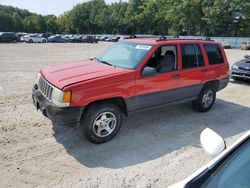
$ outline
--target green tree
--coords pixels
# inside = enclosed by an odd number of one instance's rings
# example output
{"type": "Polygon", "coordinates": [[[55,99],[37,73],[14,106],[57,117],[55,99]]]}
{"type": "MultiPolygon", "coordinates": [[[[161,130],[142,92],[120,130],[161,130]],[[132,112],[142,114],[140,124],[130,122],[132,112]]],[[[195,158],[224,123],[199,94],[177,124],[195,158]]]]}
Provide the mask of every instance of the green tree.
{"type": "Polygon", "coordinates": [[[58,26],[56,20],[57,22],[57,17],[53,15],[48,15],[44,17],[44,19],[46,26],[46,32],[56,33],[58,29],[58,26]]]}
{"type": "Polygon", "coordinates": [[[13,31],[14,29],[14,21],[12,17],[4,12],[0,10],[0,31],[13,31]]]}
{"type": "Polygon", "coordinates": [[[11,6],[0,5],[0,30],[3,31],[45,32],[60,33],[77,33],[84,34],[90,33],[135,34],[154,34],[177,35],[195,35],[218,36],[250,36],[250,4],[249,0],[163,0],[130,0],[127,2],[119,2],[110,4],[106,4],[104,0],[92,0],[87,2],[79,3],[69,11],[58,17],[51,15],[44,16],[29,12],[28,10],[19,9],[11,6]]]}

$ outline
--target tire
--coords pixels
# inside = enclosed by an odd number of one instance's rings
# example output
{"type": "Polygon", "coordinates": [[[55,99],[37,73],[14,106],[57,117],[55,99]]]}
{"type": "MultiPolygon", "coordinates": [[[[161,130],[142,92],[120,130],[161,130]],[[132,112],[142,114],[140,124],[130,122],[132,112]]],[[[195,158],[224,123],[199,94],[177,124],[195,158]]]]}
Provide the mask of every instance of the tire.
{"type": "Polygon", "coordinates": [[[33,40],[31,39],[30,38],[29,43],[33,43],[33,40]]]}
{"type": "Polygon", "coordinates": [[[15,39],[11,42],[16,43],[18,41],[15,39]]]}
{"type": "Polygon", "coordinates": [[[192,105],[195,110],[199,112],[208,112],[206,111],[210,110],[214,103],[216,98],[216,91],[215,87],[208,85],[206,85],[201,91],[198,97],[195,101],[192,101],[192,105]]]}
{"type": "Polygon", "coordinates": [[[122,119],[123,117],[120,108],[112,103],[107,102],[105,103],[99,103],[93,104],[87,108],[86,113],[85,111],[81,122],[81,126],[83,127],[83,131],[86,138],[89,142],[97,144],[104,143],[112,139],[118,132],[122,124],[122,119]]]}
{"type": "Polygon", "coordinates": [[[42,42],[45,43],[46,43],[46,40],[44,38],[42,42]]]}

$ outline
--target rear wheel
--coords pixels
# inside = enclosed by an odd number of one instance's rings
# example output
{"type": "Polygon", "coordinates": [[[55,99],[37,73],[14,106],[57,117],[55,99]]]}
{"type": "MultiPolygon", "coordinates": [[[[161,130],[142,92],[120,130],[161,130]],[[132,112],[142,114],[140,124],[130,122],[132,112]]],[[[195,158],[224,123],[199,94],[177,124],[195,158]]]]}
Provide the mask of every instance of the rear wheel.
{"type": "Polygon", "coordinates": [[[46,43],[46,40],[44,38],[42,42],[45,43],[46,43]]]}
{"type": "Polygon", "coordinates": [[[214,87],[212,86],[206,85],[201,91],[197,99],[194,101],[192,103],[193,108],[197,111],[201,112],[205,112],[209,110],[213,105],[215,101],[216,97],[216,91],[214,87]]]}
{"type": "Polygon", "coordinates": [[[106,142],[112,139],[118,132],[121,126],[122,122],[122,115],[121,110],[117,106],[112,103],[98,103],[90,105],[84,114],[81,123],[86,139],[91,142],[97,144],[106,142]]]}
{"type": "Polygon", "coordinates": [[[33,43],[33,40],[31,39],[30,38],[29,43],[33,43]]]}

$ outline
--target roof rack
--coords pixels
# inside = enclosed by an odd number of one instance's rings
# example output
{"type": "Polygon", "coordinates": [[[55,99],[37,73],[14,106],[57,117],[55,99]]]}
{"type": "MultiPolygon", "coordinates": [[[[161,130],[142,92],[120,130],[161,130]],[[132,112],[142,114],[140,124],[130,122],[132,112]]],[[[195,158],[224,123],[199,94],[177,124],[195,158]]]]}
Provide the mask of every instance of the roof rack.
{"type": "Polygon", "coordinates": [[[141,38],[151,38],[156,39],[156,42],[172,40],[198,40],[209,41],[213,41],[210,37],[200,36],[175,36],[155,35],[131,35],[127,37],[124,37],[124,39],[128,39],[141,38]]]}
{"type": "Polygon", "coordinates": [[[139,38],[158,38],[161,36],[157,35],[129,35],[131,36],[124,37],[124,39],[128,39],[139,38]]]}
{"type": "Polygon", "coordinates": [[[211,41],[213,40],[209,37],[204,37],[202,36],[198,37],[192,36],[194,37],[190,36],[165,36],[163,35],[159,37],[160,38],[156,40],[157,42],[161,41],[174,40],[202,40],[207,41],[211,41]]]}

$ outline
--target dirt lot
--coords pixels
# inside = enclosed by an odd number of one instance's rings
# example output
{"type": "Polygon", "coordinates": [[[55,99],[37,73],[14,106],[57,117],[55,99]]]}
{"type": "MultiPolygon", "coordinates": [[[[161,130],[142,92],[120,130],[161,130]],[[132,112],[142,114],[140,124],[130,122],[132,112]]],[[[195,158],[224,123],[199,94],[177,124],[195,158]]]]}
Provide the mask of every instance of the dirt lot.
{"type": "MultiPolygon", "coordinates": [[[[86,141],[78,128],[53,127],[50,121],[43,117],[41,113],[36,111],[32,104],[31,97],[31,89],[40,68],[88,58],[96,55],[111,44],[0,44],[0,180],[0,187],[136,187],[166,187],[182,179],[200,167],[211,159],[202,150],[199,143],[199,134],[206,127],[210,127],[225,137],[228,145],[234,141],[248,129],[250,129],[250,84],[246,82],[230,82],[227,88],[218,93],[216,102],[212,110],[202,114],[193,111],[189,103],[143,112],[127,118],[119,134],[110,142],[100,145],[93,145],[86,141]]],[[[248,52],[238,50],[227,50],[228,58],[231,64],[240,59],[248,52]]]]}

